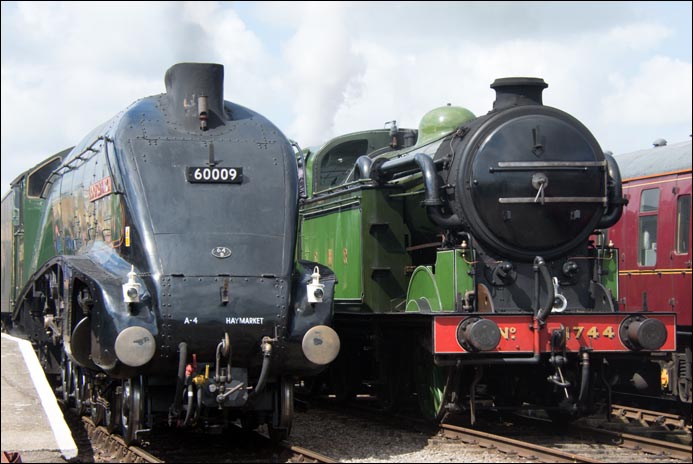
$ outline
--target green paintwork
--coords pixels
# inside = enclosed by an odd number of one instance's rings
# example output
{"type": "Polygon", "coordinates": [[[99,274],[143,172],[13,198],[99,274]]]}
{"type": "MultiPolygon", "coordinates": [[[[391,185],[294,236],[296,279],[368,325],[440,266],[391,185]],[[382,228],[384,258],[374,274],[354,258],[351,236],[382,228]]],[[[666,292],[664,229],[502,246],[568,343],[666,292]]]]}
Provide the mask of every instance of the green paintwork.
{"type": "Polygon", "coordinates": [[[603,252],[600,248],[598,254],[599,259],[602,259],[602,266],[603,274],[601,277],[601,283],[610,290],[615,301],[619,301],[619,287],[618,283],[619,267],[618,262],[619,250],[616,248],[610,248],[604,251],[603,252]]]}
{"type": "MultiPolygon", "coordinates": [[[[389,148],[393,138],[388,129],[351,133],[334,139],[316,151],[307,155],[306,168],[308,200],[301,209],[301,228],[299,242],[299,256],[303,259],[319,262],[333,269],[338,280],[335,292],[335,300],[343,310],[382,312],[417,310],[417,306],[406,306],[408,285],[410,294],[425,299],[433,311],[454,311],[456,295],[460,300],[473,285],[468,266],[461,257],[453,252],[439,254],[435,276],[431,269],[417,271],[410,277],[405,273],[412,260],[405,247],[412,243],[424,244],[438,241],[439,229],[431,223],[421,202],[424,198],[420,172],[389,182],[387,186],[374,187],[368,180],[354,181],[354,165],[358,157],[382,151],[377,157],[388,158],[405,155],[413,151],[433,156],[442,142],[441,138],[399,150],[389,148]]],[[[430,124],[427,129],[440,128],[448,124],[454,125],[448,133],[473,117],[471,113],[459,107],[446,107],[429,112],[429,119],[436,115],[441,125],[430,124]]],[[[403,140],[404,129],[397,136],[403,140]]]]}
{"type": "Polygon", "coordinates": [[[400,191],[390,188],[364,188],[356,185],[351,188],[323,199],[311,201],[301,211],[300,258],[318,262],[332,268],[339,281],[335,289],[335,302],[356,305],[358,310],[380,312],[401,311],[406,291],[407,280],[404,269],[412,263],[405,249],[408,230],[401,220],[403,204],[401,198],[390,196],[400,191]]]}
{"type": "Polygon", "coordinates": [[[307,197],[312,197],[313,193],[313,166],[315,158],[315,151],[310,148],[306,148],[302,150],[305,162],[304,174],[306,186],[306,193],[307,197]]]}
{"type": "Polygon", "coordinates": [[[16,282],[18,289],[22,289],[35,270],[33,262],[38,253],[38,242],[41,223],[45,208],[46,200],[30,198],[24,197],[22,232],[23,230],[22,245],[19,250],[19,260],[22,264],[21,268],[22,272],[16,282]]]}
{"type": "Polygon", "coordinates": [[[315,193],[322,192],[342,185],[353,177],[348,176],[352,173],[356,161],[360,156],[367,155],[376,150],[389,145],[391,138],[388,130],[374,130],[354,133],[333,139],[320,148],[317,152],[310,156],[307,163],[307,168],[311,173],[309,184],[310,198],[315,193]]]}
{"type": "MultiPolygon", "coordinates": [[[[93,144],[89,157],[75,158],[81,169],[64,169],[52,179],[52,191],[46,198],[41,198],[40,194],[50,174],[59,167],[61,161],[72,149],[65,150],[51,157],[25,173],[12,184],[13,194],[3,198],[3,210],[12,211],[12,243],[2,248],[11,250],[11,256],[3,255],[3,268],[16,269],[16,275],[11,276],[11,288],[7,289],[3,280],[3,288],[10,291],[3,293],[3,311],[8,311],[18,294],[34,279],[39,268],[56,256],[74,255],[100,241],[109,246],[117,246],[120,242],[123,227],[122,196],[112,193],[96,198],[89,199],[90,188],[94,183],[111,176],[102,143],[93,144]],[[4,204],[10,201],[14,204],[4,204]]],[[[8,219],[3,215],[3,230],[8,219]]]]}
{"type": "Polygon", "coordinates": [[[409,287],[407,293],[407,299],[406,312],[415,312],[430,311],[437,312],[441,311],[441,297],[431,266],[418,266],[415,270],[409,283],[409,287]]]}
{"type": "Polygon", "coordinates": [[[7,247],[11,254],[3,257],[3,269],[9,272],[15,272],[8,283],[8,300],[3,302],[3,311],[11,310],[17,295],[27,284],[36,270],[36,262],[41,252],[40,244],[42,237],[52,238],[52,231],[43,226],[47,200],[37,196],[29,196],[27,189],[28,180],[34,172],[47,165],[46,162],[39,164],[33,173],[28,171],[24,177],[18,180],[12,185],[14,195],[8,195],[3,201],[3,210],[12,211],[11,218],[3,218],[3,223],[10,221],[12,234],[11,236],[12,244],[7,247]],[[5,201],[13,203],[5,205],[5,201]]]}
{"type": "Polygon", "coordinates": [[[451,250],[438,250],[436,259],[435,274],[430,266],[419,266],[414,272],[410,281],[407,293],[407,312],[414,312],[428,310],[435,312],[451,312],[456,311],[455,296],[459,302],[464,298],[465,293],[474,289],[474,281],[471,275],[471,264],[466,260],[464,255],[471,252],[458,249],[451,250]],[[428,304],[428,308],[423,308],[421,298],[428,304]]]}
{"type": "Polygon", "coordinates": [[[443,407],[449,392],[447,386],[451,372],[451,367],[440,367],[435,365],[433,357],[426,345],[428,341],[422,343],[417,343],[413,350],[414,375],[415,389],[417,393],[417,400],[421,413],[425,419],[433,421],[439,421],[444,412],[443,407]]]}
{"type": "Polygon", "coordinates": [[[472,112],[465,108],[461,107],[448,105],[436,108],[425,114],[422,118],[419,125],[419,133],[417,145],[422,145],[444,136],[452,132],[465,123],[477,117],[472,112]]]}
{"type": "Polygon", "coordinates": [[[1,231],[0,235],[1,257],[0,263],[1,269],[0,275],[1,289],[0,311],[4,313],[10,312],[13,307],[15,296],[15,279],[17,271],[16,262],[16,229],[19,224],[19,209],[15,203],[17,199],[17,191],[14,187],[7,195],[2,198],[0,222],[1,231]]]}
{"type": "Polygon", "coordinates": [[[305,260],[319,262],[331,268],[338,278],[338,282],[335,288],[335,297],[340,299],[361,300],[363,291],[362,276],[360,265],[362,261],[362,253],[361,238],[359,232],[361,228],[361,212],[360,203],[357,199],[346,202],[338,202],[334,205],[327,205],[324,209],[320,208],[310,213],[305,213],[302,223],[302,240],[300,254],[301,258],[305,260]],[[337,208],[331,213],[322,213],[332,208],[337,208]],[[349,265],[350,261],[358,265],[349,265]]]}

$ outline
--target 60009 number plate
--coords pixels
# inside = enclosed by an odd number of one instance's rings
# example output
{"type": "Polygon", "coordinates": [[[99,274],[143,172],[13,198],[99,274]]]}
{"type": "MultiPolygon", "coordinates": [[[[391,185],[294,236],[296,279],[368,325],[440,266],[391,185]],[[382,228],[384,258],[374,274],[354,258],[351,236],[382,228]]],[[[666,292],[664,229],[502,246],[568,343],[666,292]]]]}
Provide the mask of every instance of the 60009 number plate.
{"type": "Polygon", "coordinates": [[[242,168],[238,167],[188,167],[186,173],[186,178],[188,182],[193,183],[242,183],[243,177],[242,168]]]}

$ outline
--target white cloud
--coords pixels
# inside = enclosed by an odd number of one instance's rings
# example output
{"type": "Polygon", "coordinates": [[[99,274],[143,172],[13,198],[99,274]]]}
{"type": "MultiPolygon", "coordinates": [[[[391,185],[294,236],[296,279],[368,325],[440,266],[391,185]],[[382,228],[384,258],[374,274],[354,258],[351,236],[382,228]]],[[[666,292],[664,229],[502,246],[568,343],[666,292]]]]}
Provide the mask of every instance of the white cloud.
{"type": "Polygon", "coordinates": [[[378,36],[365,34],[354,40],[353,52],[365,61],[365,71],[350,81],[356,91],[346,94],[333,116],[333,129],[325,132],[323,140],[335,134],[381,127],[386,120],[397,119],[400,127],[417,127],[420,119],[429,109],[449,103],[467,107],[479,116],[491,109],[495,94],[489,87],[495,78],[514,76],[542,77],[550,85],[544,93],[544,104],[562,109],[578,118],[591,130],[603,145],[623,151],[631,150],[650,142],[635,141],[633,134],[617,138],[614,129],[623,130],[628,123],[636,123],[638,118],[646,118],[653,124],[643,106],[653,108],[653,114],[660,115],[661,126],[669,122],[691,126],[690,62],[653,59],[634,76],[631,72],[635,56],[641,56],[645,48],[654,48],[672,34],[671,30],[656,23],[639,22],[602,30],[594,30],[578,35],[565,33],[554,38],[497,39],[489,44],[471,35],[459,41],[440,41],[437,36],[417,35],[418,42],[407,42],[407,46],[393,46],[391,41],[378,40],[378,36]],[[631,79],[628,90],[613,85],[606,76],[615,70],[631,79]],[[622,112],[629,112],[628,117],[616,116],[622,112]],[[638,96],[630,100],[636,89],[638,96]],[[605,112],[613,117],[604,118],[605,112]]]}
{"type": "Polygon", "coordinates": [[[672,35],[672,31],[663,25],[650,23],[641,22],[639,23],[629,24],[622,26],[617,26],[608,31],[607,36],[612,43],[635,50],[643,51],[641,50],[655,48],[665,39],[672,35]]]}
{"type": "Polygon", "coordinates": [[[271,61],[264,51],[262,42],[253,32],[248,30],[235,12],[216,3],[42,3],[22,2],[13,11],[3,3],[2,126],[2,188],[4,193],[14,177],[50,155],[79,142],[88,132],[140,98],[164,92],[164,73],[175,62],[219,62],[225,64],[227,99],[251,106],[262,101],[267,108],[274,102],[266,93],[272,74],[266,65],[271,61]],[[10,46],[6,34],[15,42],[10,46]]]}
{"type": "Polygon", "coordinates": [[[449,103],[467,108],[479,116],[491,110],[496,93],[489,87],[496,78],[518,76],[543,78],[550,84],[544,95],[544,103],[570,111],[582,110],[586,102],[581,91],[586,80],[594,80],[582,64],[590,52],[580,44],[574,45],[538,40],[511,40],[488,46],[469,41],[465,43],[433,48],[423,43],[419,49],[402,53],[383,44],[361,39],[354,50],[366,61],[366,70],[360,81],[360,91],[346,98],[334,117],[336,133],[340,133],[382,126],[384,122],[396,118],[400,127],[417,127],[420,119],[427,111],[449,103]]]}
{"type": "Polygon", "coordinates": [[[364,63],[353,50],[349,32],[341,20],[342,8],[332,4],[318,3],[305,9],[300,21],[297,25],[297,32],[286,45],[283,51],[284,58],[289,67],[287,87],[291,88],[294,114],[294,120],[289,126],[289,133],[296,137],[304,146],[319,142],[332,132],[334,116],[347,97],[355,92],[356,79],[364,72],[364,63]]]}
{"type": "Polygon", "coordinates": [[[497,77],[520,76],[543,77],[550,86],[544,93],[544,103],[567,111],[582,120],[604,146],[617,152],[635,149],[649,143],[644,127],[674,141],[685,139],[691,130],[691,83],[690,4],[673,2],[654,5],[635,2],[548,2],[517,5],[511,2],[405,3],[262,2],[258,3],[198,2],[156,2],[120,3],[2,2],[2,192],[12,178],[45,157],[79,141],[83,135],[137,99],[164,91],[163,74],[174,63],[188,61],[222,63],[225,67],[225,98],[249,107],[267,116],[287,135],[303,145],[313,145],[344,132],[383,127],[384,122],[397,118],[400,127],[415,127],[426,111],[448,103],[464,106],[480,116],[490,110],[495,94],[489,86],[497,77]]]}
{"type": "Polygon", "coordinates": [[[641,64],[636,75],[628,76],[615,72],[608,78],[614,90],[604,97],[603,117],[605,124],[634,125],[658,125],[690,122],[693,109],[692,101],[693,73],[691,64],[662,56],[656,56],[641,64]]]}
{"type": "Polygon", "coordinates": [[[604,147],[617,153],[646,148],[657,138],[665,138],[670,144],[688,139],[691,133],[691,122],[693,111],[693,76],[691,63],[659,55],[642,62],[636,73],[631,75],[621,72],[613,72],[608,77],[608,91],[602,95],[598,117],[596,121],[597,132],[611,143],[604,147]]]}

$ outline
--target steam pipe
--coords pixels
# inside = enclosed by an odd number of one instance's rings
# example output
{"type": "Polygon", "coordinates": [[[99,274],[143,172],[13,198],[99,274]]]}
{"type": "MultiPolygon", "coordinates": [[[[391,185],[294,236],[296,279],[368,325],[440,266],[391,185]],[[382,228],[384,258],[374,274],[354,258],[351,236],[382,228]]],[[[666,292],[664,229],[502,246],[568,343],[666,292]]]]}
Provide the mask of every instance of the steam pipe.
{"type": "Polygon", "coordinates": [[[415,157],[421,153],[410,154],[404,156],[388,159],[377,167],[378,174],[385,178],[390,178],[393,174],[416,168],[415,157]]]}
{"type": "Polygon", "coordinates": [[[443,205],[443,203],[439,195],[439,185],[438,178],[434,163],[431,157],[421,153],[416,153],[413,158],[422,173],[425,192],[425,197],[422,204],[427,207],[439,207],[443,205]]]}
{"type": "Polygon", "coordinates": [[[461,227],[462,224],[458,216],[455,214],[444,215],[439,207],[432,206],[427,208],[427,212],[431,220],[436,224],[442,228],[447,229],[452,229],[456,228],[461,227]]]}
{"type": "Polygon", "coordinates": [[[258,382],[253,390],[249,396],[249,399],[256,397],[264,388],[268,374],[271,359],[272,345],[272,339],[269,339],[269,337],[264,337],[261,346],[263,354],[263,359],[260,376],[259,377],[258,382]]]}
{"type": "Polygon", "coordinates": [[[590,378],[589,374],[590,372],[590,365],[589,354],[586,350],[581,353],[582,361],[582,371],[580,393],[579,392],[578,402],[582,404],[585,400],[586,393],[587,395],[590,378]]]}
{"type": "Polygon", "coordinates": [[[539,274],[535,278],[535,287],[536,303],[538,310],[536,318],[540,325],[544,324],[554,304],[555,296],[552,279],[547,266],[542,257],[538,256],[534,259],[534,271],[539,274]],[[543,278],[547,290],[548,296],[545,306],[541,307],[539,295],[539,277],[543,278]]]}
{"type": "Polygon", "coordinates": [[[231,357],[232,359],[231,352],[231,347],[229,347],[227,358],[227,382],[231,382],[232,378],[231,369],[232,369],[231,364],[231,357]]]}
{"type": "Polygon", "coordinates": [[[628,201],[623,198],[622,191],[622,180],[619,167],[613,156],[605,153],[605,157],[607,161],[608,178],[611,179],[610,186],[608,189],[608,206],[598,225],[599,228],[606,229],[616,224],[622,215],[623,207],[628,201]]]}
{"type": "Polygon", "coordinates": [[[216,352],[215,374],[215,379],[214,377],[215,382],[220,382],[220,370],[221,354],[221,350],[223,346],[223,341],[217,345],[216,352]]]}
{"type": "Polygon", "coordinates": [[[181,342],[179,345],[179,350],[180,354],[179,359],[178,375],[174,400],[169,410],[169,423],[174,416],[177,416],[182,404],[182,391],[185,381],[185,365],[187,357],[187,343],[181,342]]]}
{"type": "Polygon", "coordinates": [[[371,167],[373,163],[373,160],[367,156],[364,155],[359,157],[356,162],[354,172],[355,176],[355,180],[365,179],[370,178],[371,171],[371,167]]]}
{"type": "Polygon", "coordinates": [[[188,386],[187,393],[188,400],[187,403],[187,409],[185,419],[183,423],[183,427],[187,427],[191,422],[194,396],[192,384],[188,386]]]}
{"type": "Polygon", "coordinates": [[[389,160],[379,165],[371,166],[371,178],[387,178],[395,173],[410,170],[418,167],[422,173],[425,197],[422,203],[426,208],[429,217],[434,223],[443,228],[459,228],[462,224],[459,218],[456,214],[444,214],[441,208],[444,204],[440,196],[440,185],[437,173],[433,159],[428,155],[421,153],[417,153],[412,156],[405,156],[400,158],[389,160]]]}
{"type": "Polygon", "coordinates": [[[202,401],[202,393],[203,392],[198,389],[196,394],[197,400],[197,407],[195,408],[195,412],[193,417],[193,421],[197,422],[198,418],[199,420],[200,413],[202,409],[203,404],[202,401]]]}

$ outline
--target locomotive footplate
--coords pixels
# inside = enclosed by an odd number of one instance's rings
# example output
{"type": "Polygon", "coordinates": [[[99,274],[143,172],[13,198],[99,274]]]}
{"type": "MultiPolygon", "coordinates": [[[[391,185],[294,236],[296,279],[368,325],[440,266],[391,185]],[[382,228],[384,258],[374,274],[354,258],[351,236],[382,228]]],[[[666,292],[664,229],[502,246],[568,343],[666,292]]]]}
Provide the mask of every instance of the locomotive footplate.
{"type": "MultiPolygon", "coordinates": [[[[556,331],[564,333],[565,351],[577,353],[585,349],[595,352],[628,352],[642,350],[676,351],[676,317],[674,313],[658,313],[558,314],[551,314],[546,323],[539,328],[539,352],[544,353],[552,353],[552,337],[556,331]],[[653,346],[662,343],[659,347],[653,346]]],[[[533,320],[532,315],[507,315],[494,314],[472,318],[486,322],[470,321],[472,317],[463,315],[435,316],[433,323],[434,354],[470,354],[477,353],[494,354],[535,354],[533,320]],[[499,340],[493,348],[487,343],[468,344],[466,339],[475,334],[469,330],[469,326],[478,328],[478,337],[484,341],[491,339],[499,340]],[[500,337],[492,337],[495,332],[500,337]]]]}

